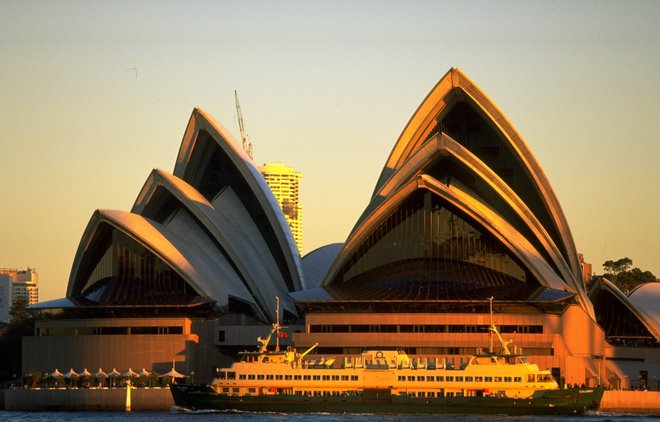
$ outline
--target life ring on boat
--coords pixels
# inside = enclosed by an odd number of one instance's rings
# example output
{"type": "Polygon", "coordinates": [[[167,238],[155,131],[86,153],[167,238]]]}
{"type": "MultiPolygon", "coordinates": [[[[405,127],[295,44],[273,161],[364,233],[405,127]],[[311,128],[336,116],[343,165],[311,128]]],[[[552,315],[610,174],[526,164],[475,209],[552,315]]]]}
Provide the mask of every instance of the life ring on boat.
{"type": "Polygon", "coordinates": [[[383,356],[384,356],[382,351],[378,351],[376,354],[376,358],[383,358],[383,356]]]}

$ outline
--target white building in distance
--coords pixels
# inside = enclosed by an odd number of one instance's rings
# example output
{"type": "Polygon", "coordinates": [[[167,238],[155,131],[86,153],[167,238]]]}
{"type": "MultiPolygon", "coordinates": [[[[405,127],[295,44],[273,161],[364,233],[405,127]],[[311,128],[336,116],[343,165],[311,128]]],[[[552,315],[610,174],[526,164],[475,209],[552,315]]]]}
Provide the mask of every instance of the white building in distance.
{"type": "Polygon", "coordinates": [[[38,302],[38,275],[35,269],[29,268],[25,269],[5,268],[0,268],[0,322],[7,322],[11,319],[10,310],[19,298],[24,298],[29,305],[34,304],[38,302]]]}
{"type": "Polygon", "coordinates": [[[302,178],[302,173],[291,168],[282,163],[266,163],[258,168],[273,193],[281,208],[289,225],[299,251],[302,253],[303,242],[302,213],[302,205],[300,199],[300,181],[302,178]]]}

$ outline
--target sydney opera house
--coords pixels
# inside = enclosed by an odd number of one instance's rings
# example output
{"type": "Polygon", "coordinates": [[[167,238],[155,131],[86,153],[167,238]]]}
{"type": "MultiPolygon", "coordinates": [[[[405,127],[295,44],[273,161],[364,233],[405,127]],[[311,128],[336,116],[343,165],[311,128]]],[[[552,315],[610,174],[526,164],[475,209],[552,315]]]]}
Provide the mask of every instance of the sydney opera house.
{"type": "Polygon", "coordinates": [[[282,212],[254,162],[224,128],[200,109],[193,110],[172,173],[156,169],[149,175],[130,212],[97,209],[86,227],[73,262],[65,298],[32,306],[40,315],[33,337],[24,338],[23,372],[57,368],[143,368],[165,372],[175,360],[179,372],[195,373],[195,381],[209,381],[214,367],[226,364],[240,350],[256,347],[256,337],[265,335],[275,319],[275,296],[281,299],[281,319],[288,335],[281,342],[302,348],[319,342],[319,355],[352,354],[370,346],[398,347],[419,358],[437,356],[458,364],[472,354],[489,348],[489,298],[493,298],[495,321],[504,336],[563,383],[656,388],[660,375],[660,283],[649,283],[626,295],[604,279],[587,292],[571,231],[547,177],[519,133],[486,94],[459,69],[453,68],[443,76],[410,118],[385,163],[369,203],[343,244],[328,245],[301,257],[282,212]]]}

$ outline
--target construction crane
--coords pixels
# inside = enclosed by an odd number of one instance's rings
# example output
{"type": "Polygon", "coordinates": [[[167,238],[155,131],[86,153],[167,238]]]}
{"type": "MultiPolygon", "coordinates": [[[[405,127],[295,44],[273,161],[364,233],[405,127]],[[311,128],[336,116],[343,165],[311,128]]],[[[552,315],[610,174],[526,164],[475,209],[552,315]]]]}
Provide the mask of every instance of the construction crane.
{"type": "Polygon", "coordinates": [[[242,146],[244,150],[251,159],[253,159],[252,152],[252,144],[248,142],[246,132],[244,126],[242,114],[238,97],[236,89],[235,92],[235,100],[236,106],[237,116],[242,142],[242,146]]]}

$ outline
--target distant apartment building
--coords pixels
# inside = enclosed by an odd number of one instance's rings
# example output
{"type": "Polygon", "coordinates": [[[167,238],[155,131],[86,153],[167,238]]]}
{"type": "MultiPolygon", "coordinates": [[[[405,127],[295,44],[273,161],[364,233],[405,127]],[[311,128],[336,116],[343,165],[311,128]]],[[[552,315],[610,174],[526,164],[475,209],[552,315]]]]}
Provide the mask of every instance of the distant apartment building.
{"type": "Polygon", "coordinates": [[[0,322],[7,322],[11,319],[10,310],[19,298],[25,298],[28,304],[34,304],[38,302],[38,275],[35,269],[29,268],[25,269],[5,268],[0,268],[0,322]]]}
{"type": "Polygon", "coordinates": [[[283,211],[286,219],[291,229],[295,241],[299,251],[302,252],[302,240],[303,236],[302,223],[302,205],[300,201],[300,181],[302,178],[302,173],[294,170],[282,163],[266,163],[258,169],[265,179],[283,211]]]}
{"type": "Polygon", "coordinates": [[[585,261],[584,258],[583,254],[579,253],[578,255],[578,259],[581,267],[582,272],[582,276],[583,282],[584,282],[586,286],[590,281],[592,277],[593,273],[593,271],[592,264],[585,261]]]}

